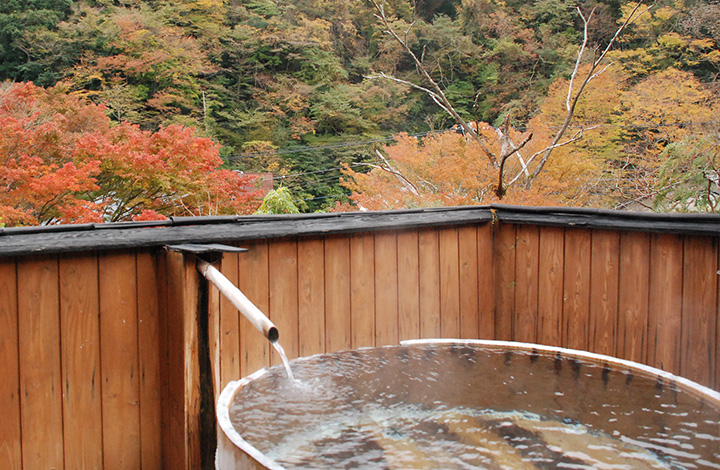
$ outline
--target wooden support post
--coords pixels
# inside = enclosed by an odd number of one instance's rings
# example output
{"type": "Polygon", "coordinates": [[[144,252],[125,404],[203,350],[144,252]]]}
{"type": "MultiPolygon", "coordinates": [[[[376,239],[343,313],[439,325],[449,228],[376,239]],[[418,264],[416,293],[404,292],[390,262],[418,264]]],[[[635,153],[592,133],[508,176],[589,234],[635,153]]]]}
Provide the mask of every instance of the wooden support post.
{"type": "Polygon", "coordinates": [[[165,252],[164,257],[167,283],[164,297],[161,301],[161,326],[166,332],[165,350],[161,353],[166,360],[167,371],[163,382],[163,428],[165,432],[163,443],[163,452],[165,468],[182,469],[198,469],[208,464],[208,459],[203,457],[203,434],[208,431],[202,428],[202,419],[201,334],[207,335],[207,331],[200,333],[200,315],[207,315],[207,296],[201,299],[200,275],[195,266],[195,257],[177,252],[165,252]]]}

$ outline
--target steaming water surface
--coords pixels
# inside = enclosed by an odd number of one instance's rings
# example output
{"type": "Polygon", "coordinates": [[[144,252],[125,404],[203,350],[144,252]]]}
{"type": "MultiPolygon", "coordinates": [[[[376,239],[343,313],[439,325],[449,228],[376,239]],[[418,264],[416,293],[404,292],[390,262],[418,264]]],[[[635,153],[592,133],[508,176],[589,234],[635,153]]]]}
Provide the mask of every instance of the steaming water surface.
{"type": "Polygon", "coordinates": [[[386,347],[315,356],[291,362],[296,380],[288,380],[283,367],[276,367],[245,385],[236,395],[230,412],[234,427],[246,441],[285,468],[362,469],[495,469],[518,468],[613,469],[720,468],[720,410],[673,384],[599,364],[548,355],[492,350],[460,345],[386,347]]]}

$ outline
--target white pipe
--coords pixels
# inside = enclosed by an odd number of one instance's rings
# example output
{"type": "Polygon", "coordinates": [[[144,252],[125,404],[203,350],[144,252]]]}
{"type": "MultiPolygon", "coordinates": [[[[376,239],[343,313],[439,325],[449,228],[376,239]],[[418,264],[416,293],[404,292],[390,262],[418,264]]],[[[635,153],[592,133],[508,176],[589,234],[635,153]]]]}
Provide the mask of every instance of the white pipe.
{"type": "Polygon", "coordinates": [[[220,292],[268,339],[271,343],[275,343],[278,339],[279,333],[276,327],[241,291],[218,270],[209,263],[198,258],[197,263],[197,268],[204,277],[219,289],[220,292]]]}

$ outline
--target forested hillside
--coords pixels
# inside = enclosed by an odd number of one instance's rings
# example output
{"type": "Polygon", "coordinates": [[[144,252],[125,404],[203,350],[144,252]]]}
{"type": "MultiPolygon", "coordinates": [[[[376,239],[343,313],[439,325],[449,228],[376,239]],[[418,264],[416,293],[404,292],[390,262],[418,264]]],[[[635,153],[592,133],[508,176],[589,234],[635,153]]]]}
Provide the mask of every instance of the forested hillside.
{"type": "MultiPolygon", "coordinates": [[[[713,1],[667,0],[640,6],[631,17],[635,3],[618,0],[596,1],[391,0],[375,5],[370,0],[4,0],[0,5],[0,83],[0,106],[10,110],[22,96],[10,82],[32,82],[59,103],[61,97],[99,106],[110,120],[99,124],[145,135],[190,127],[194,139],[211,138],[225,169],[273,173],[303,211],[409,207],[444,204],[483,204],[500,200],[520,204],[554,204],[665,210],[716,210],[720,161],[719,145],[720,3],[713,1]],[[593,77],[578,99],[569,125],[559,141],[553,139],[567,116],[567,91],[572,77],[575,88],[589,69],[593,77]],[[459,124],[432,93],[435,84],[478,138],[457,131],[443,132],[459,124]],[[628,23],[595,69],[591,66],[627,19],[628,23]],[[584,40],[587,46],[575,73],[577,54],[584,40]],[[553,155],[542,161],[548,147],[553,155]]],[[[99,198],[96,189],[74,194],[85,205],[107,203],[105,215],[118,205],[99,198]]],[[[13,223],[46,223],[84,220],[80,217],[41,219],[16,216],[13,223]]],[[[0,163],[19,162],[20,155],[6,141],[0,163]]],[[[0,126],[17,125],[18,113],[9,110],[0,116],[0,126]]],[[[167,210],[148,204],[127,213],[131,218],[149,209],[168,216],[167,210]]],[[[0,179],[9,189],[17,177],[4,172],[0,179]]],[[[14,207],[10,196],[0,194],[0,207],[14,207]]],[[[237,203],[215,212],[240,211],[237,203]]],[[[88,173],[97,186],[100,173],[88,173]]],[[[49,161],[60,170],[66,161],[49,161]]]]}

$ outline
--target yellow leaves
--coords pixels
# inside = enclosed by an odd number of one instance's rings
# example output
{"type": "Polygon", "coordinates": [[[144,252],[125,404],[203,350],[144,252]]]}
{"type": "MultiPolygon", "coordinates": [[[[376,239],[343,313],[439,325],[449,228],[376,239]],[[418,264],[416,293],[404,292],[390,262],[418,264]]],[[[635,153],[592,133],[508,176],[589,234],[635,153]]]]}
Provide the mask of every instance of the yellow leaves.
{"type": "Polygon", "coordinates": [[[656,57],[650,53],[649,53],[647,49],[629,49],[627,50],[619,50],[613,51],[609,54],[609,58],[613,60],[618,60],[626,72],[633,76],[646,76],[656,65],[656,57]]]}
{"type": "Polygon", "coordinates": [[[716,65],[720,64],[720,50],[713,50],[708,53],[704,54],[703,58],[707,61],[716,65]]]}
{"type": "MultiPolygon", "coordinates": [[[[657,31],[681,12],[677,9],[669,6],[662,6],[641,16],[633,24],[633,28],[637,36],[651,36],[655,35],[657,31]]],[[[619,21],[621,23],[628,19],[636,3],[632,2],[626,4],[621,7],[622,12],[622,16],[619,21]]]]}
{"type": "Polygon", "coordinates": [[[623,102],[628,122],[641,125],[653,124],[664,125],[675,123],[698,122],[713,120],[713,113],[709,106],[712,96],[691,73],[670,68],[644,80],[627,92],[623,97],[623,102]]]}
{"type": "Polygon", "coordinates": [[[679,48],[685,45],[687,41],[680,34],[673,32],[665,34],[658,38],[658,43],[662,46],[668,48],[679,48]]]}
{"type": "Polygon", "coordinates": [[[197,0],[193,3],[195,3],[197,9],[211,10],[219,8],[223,8],[225,6],[226,0],[197,0]]]}
{"type": "Polygon", "coordinates": [[[699,55],[704,53],[717,52],[715,44],[713,40],[709,38],[694,39],[688,36],[684,36],[674,32],[670,32],[663,35],[658,38],[658,44],[662,50],[663,48],[673,52],[684,53],[689,53],[699,55]]]}
{"type": "Polygon", "coordinates": [[[324,50],[331,50],[332,46],[332,38],[331,33],[332,23],[320,18],[312,19],[307,18],[305,15],[300,15],[298,19],[298,27],[294,31],[297,35],[297,39],[300,39],[312,44],[324,50]]]}
{"type": "Polygon", "coordinates": [[[690,46],[696,50],[709,49],[714,49],[716,45],[714,41],[709,38],[703,38],[699,39],[694,39],[690,42],[690,46]]]}
{"type": "Polygon", "coordinates": [[[665,22],[670,20],[679,13],[679,10],[669,6],[662,6],[655,11],[653,16],[656,22],[665,22]]]}

